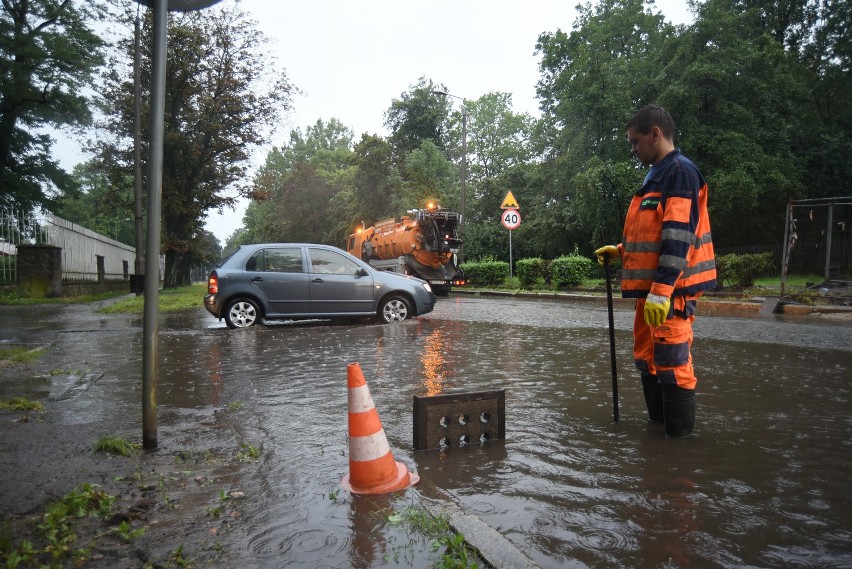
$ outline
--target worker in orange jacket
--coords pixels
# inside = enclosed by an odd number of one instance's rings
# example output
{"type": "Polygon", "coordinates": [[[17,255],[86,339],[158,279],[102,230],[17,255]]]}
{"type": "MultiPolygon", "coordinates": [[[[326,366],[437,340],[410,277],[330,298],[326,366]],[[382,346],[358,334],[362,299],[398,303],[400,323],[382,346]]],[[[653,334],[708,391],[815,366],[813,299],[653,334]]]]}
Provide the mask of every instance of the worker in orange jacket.
{"type": "Polygon", "coordinates": [[[622,296],[637,299],[634,323],[634,360],[641,374],[643,389],[650,420],[664,423],[666,435],[685,436],[693,431],[695,420],[695,378],[691,353],[696,302],[703,292],[716,286],[716,269],[707,204],[708,187],[699,169],[674,146],[674,122],[667,110],[655,105],[649,105],[639,110],[627,123],[626,128],[633,155],[645,166],[651,166],[642,186],[633,197],[625,221],[621,244],[604,246],[594,251],[600,263],[620,258],[622,262],[622,296]]]}

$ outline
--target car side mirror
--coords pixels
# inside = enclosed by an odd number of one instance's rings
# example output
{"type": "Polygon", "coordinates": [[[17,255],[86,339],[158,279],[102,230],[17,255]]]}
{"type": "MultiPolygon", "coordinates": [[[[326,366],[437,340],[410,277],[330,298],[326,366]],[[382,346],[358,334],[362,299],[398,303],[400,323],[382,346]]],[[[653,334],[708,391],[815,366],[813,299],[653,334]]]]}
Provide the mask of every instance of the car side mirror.
{"type": "Polygon", "coordinates": [[[366,269],[362,267],[360,267],[356,270],[355,275],[357,277],[363,277],[368,275],[368,273],[366,269]]]}

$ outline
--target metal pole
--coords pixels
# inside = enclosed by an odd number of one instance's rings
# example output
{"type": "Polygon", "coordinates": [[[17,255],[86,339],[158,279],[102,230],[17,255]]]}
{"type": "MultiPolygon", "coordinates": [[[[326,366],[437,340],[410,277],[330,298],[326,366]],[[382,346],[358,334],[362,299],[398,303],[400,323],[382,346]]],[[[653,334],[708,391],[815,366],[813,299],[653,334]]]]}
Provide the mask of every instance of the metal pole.
{"type": "Polygon", "coordinates": [[[512,236],[513,230],[509,229],[509,253],[510,263],[509,261],[510,269],[510,283],[513,278],[513,263],[512,240],[512,236]]]}
{"type": "Polygon", "coordinates": [[[785,290],[785,285],[788,268],[790,251],[789,250],[788,241],[790,237],[792,210],[792,199],[790,199],[787,206],[787,210],[785,218],[785,229],[784,240],[782,246],[782,268],[780,286],[780,293],[783,297],[785,290]]]}
{"type": "Polygon", "coordinates": [[[824,280],[827,282],[830,276],[830,264],[832,240],[833,210],[834,205],[830,204],[828,210],[828,216],[826,238],[826,256],[824,274],[824,280]]]}
{"type": "Polygon", "coordinates": [[[465,233],[464,229],[465,221],[466,188],[467,166],[467,116],[466,103],[462,99],[462,133],[463,137],[462,146],[462,169],[461,178],[460,223],[460,237],[462,241],[459,250],[459,263],[464,263],[464,255],[465,233]]]}
{"type": "Polygon", "coordinates": [[[608,256],[604,255],[604,266],[606,282],[608,313],[612,379],[613,405],[613,414],[614,422],[619,423],[618,390],[616,361],[615,338],[613,306],[613,301],[611,283],[611,274],[608,256]]]}
{"type": "Polygon", "coordinates": [[[158,445],[157,436],[157,379],[158,343],[159,262],[161,221],[162,176],[164,125],[166,54],[168,13],[166,0],[155,0],[153,7],[153,36],[152,77],[150,121],[147,237],[143,327],[143,449],[156,449],[158,445]]]}
{"type": "Polygon", "coordinates": [[[134,57],[134,184],[135,204],[134,211],[135,221],[134,225],[136,253],[135,257],[134,272],[137,277],[144,274],[144,252],[143,231],[142,222],[143,218],[142,207],[142,189],[141,154],[141,146],[140,142],[141,132],[141,62],[140,49],[141,35],[139,11],[137,6],[137,15],[135,20],[134,57]]]}

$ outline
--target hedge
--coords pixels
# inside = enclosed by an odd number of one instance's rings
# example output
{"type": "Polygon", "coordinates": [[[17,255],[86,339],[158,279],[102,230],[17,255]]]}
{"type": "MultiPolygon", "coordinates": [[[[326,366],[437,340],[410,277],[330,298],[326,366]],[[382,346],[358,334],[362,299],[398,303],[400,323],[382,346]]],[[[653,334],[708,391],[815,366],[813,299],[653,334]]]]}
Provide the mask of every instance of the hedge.
{"type": "Polygon", "coordinates": [[[592,260],[586,257],[575,255],[568,256],[564,255],[552,261],[550,265],[553,284],[554,288],[558,289],[577,286],[583,283],[585,279],[591,276],[594,266],[592,260]]]}
{"type": "Polygon", "coordinates": [[[463,263],[460,267],[464,273],[469,284],[473,286],[497,286],[502,285],[509,276],[510,272],[508,263],[506,262],[491,260],[484,260],[486,261],[463,263]]]}

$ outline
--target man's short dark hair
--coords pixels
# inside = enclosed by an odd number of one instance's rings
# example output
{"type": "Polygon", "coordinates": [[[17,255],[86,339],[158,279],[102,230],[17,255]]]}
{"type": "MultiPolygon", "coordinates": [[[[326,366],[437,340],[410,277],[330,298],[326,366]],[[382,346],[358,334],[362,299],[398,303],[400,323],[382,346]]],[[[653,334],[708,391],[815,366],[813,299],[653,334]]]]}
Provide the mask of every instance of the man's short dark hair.
{"type": "Polygon", "coordinates": [[[626,124],[626,129],[634,128],[642,134],[648,134],[654,126],[659,127],[663,135],[669,140],[673,140],[675,128],[675,124],[670,114],[663,108],[657,105],[647,105],[640,109],[626,124]]]}

